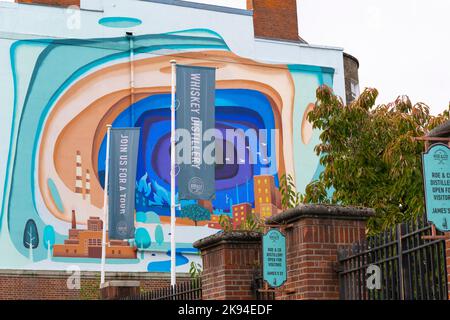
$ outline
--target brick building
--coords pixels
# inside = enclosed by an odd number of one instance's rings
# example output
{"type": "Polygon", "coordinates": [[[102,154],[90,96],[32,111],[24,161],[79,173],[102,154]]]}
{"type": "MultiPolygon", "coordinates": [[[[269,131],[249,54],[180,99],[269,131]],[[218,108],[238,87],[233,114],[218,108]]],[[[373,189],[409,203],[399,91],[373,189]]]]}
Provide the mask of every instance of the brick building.
{"type": "Polygon", "coordinates": [[[233,226],[235,229],[240,227],[247,219],[252,213],[252,205],[249,203],[242,203],[240,204],[234,205],[232,208],[232,222],[233,226]]]}
{"type": "MultiPolygon", "coordinates": [[[[55,244],[53,248],[53,257],[69,257],[92,258],[101,258],[102,238],[103,222],[97,217],[91,217],[87,223],[87,230],[83,230],[77,229],[75,210],[72,213],[72,227],[69,231],[69,238],[64,241],[64,244],[55,244]]],[[[106,240],[107,244],[106,249],[106,258],[121,259],[137,259],[136,247],[130,246],[127,241],[115,240],[108,240],[108,232],[106,240]]]]}
{"type": "Polygon", "coordinates": [[[259,215],[262,218],[267,218],[276,214],[279,212],[279,208],[281,208],[281,196],[280,191],[276,188],[275,184],[275,180],[273,176],[267,175],[263,175],[261,176],[256,176],[254,179],[255,208],[255,213],[259,215]]]}

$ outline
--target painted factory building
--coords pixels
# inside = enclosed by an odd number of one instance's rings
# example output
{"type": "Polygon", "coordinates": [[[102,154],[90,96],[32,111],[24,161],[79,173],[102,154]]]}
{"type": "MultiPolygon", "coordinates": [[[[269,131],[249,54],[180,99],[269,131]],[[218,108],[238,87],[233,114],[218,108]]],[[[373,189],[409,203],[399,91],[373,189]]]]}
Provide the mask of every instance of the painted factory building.
{"type": "MultiPolygon", "coordinates": [[[[268,157],[250,164],[248,151],[244,151],[245,159],[226,159],[225,164],[216,166],[216,198],[213,202],[187,203],[191,207],[197,205],[204,209],[201,213],[180,210],[177,214],[177,272],[187,272],[192,261],[200,262],[200,257],[192,246],[194,241],[218,232],[220,216],[228,216],[237,227],[249,213],[265,218],[281,211],[280,179],[285,173],[292,176],[300,193],[322,170],[314,150],[320,135],[305,118],[314,105],[316,88],[327,84],[346,101],[358,95],[357,60],[337,48],[310,45],[299,36],[295,0],[247,0],[247,9],[230,8],[177,0],[45,0],[22,0],[17,3],[0,2],[0,74],[2,86],[0,93],[0,205],[0,269],[47,270],[64,270],[73,263],[88,271],[99,270],[99,237],[102,227],[106,124],[112,123],[114,127],[141,127],[141,137],[136,186],[136,238],[130,242],[110,243],[106,271],[168,272],[170,181],[170,60],[176,59],[178,64],[215,67],[217,71],[216,112],[216,129],[238,129],[243,132],[253,129],[267,132],[266,148],[268,157]],[[351,70],[347,80],[345,66],[351,70]]],[[[238,149],[236,140],[223,139],[222,144],[238,149]]]]}

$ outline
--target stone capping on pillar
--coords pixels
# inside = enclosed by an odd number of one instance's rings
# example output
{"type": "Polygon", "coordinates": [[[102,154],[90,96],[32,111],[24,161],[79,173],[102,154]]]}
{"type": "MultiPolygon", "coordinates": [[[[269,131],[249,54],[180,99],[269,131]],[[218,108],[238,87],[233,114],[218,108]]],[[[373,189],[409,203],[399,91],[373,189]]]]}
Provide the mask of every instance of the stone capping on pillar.
{"type": "Polygon", "coordinates": [[[316,218],[323,219],[330,218],[340,220],[366,220],[375,215],[375,211],[372,209],[361,207],[344,206],[321,204],[302,204],[297,207],[292,209],[289,209],[277,215],[275,215],[266,219],[266,223],[270,225],[285,224],[293,222],[303,218],[316,218]]]}
{"type": "Polygon", "coordinates": [[[203,264],[202,281],[202,296],[203,300],[252,300],[256,298],[254,284],[254,280],[255,272],[261,264],[261,255],[262,233],[247,231],[233,231],[229,232],[221,232],[195,242],[193,246],[201,251],[203,264]]]}
{"type": "Polygon", "coordinates": [[[219,232],[215,234],[210,236],[194,242],[193,247],[202,250],[216,246],[221,244],[230,243],[237,244],[242,243],[261,242],[262,234],[258,232],[246,231],[233,231],[229,232],[219,232]]]}
{"type": "Polygon", "coordinates": [[[282,290],[276,291],[276,300],[335,300],[340,298],[340,285],[336,267],[338,262],[337,256],[339,247],[350,246],[366,237],[366,221],[375,215],[375,210],[359,207],[317,204],[303,204],[295,208],[286,211],[265,220],[267,225],[280,228],[286,237],[287,281],[282,290]]]}

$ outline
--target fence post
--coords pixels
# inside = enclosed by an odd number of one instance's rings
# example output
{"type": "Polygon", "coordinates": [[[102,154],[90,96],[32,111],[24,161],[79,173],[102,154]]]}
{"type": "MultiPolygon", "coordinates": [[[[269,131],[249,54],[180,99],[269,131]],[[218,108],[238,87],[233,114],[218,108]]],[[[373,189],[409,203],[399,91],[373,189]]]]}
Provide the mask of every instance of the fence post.
{"type": "Polygon", "coordinates": [[[446,237],[445,242],[445,247],[446,267],[446,271],[447,277],[446,281],[447,285],[447,300],[450,300],[450,256],[450,233],[448,232],[446,233],[445,234],[446,237]]]}
{"type": "Polygon", "coordinates": [[[403,260],[403,256],[402,229],[402,224],[398,224],[397,227],[397,246],[398,262],[400,286],[400,298],[401,300],[405,300],[405,292],[404,279],[403,260]]]}

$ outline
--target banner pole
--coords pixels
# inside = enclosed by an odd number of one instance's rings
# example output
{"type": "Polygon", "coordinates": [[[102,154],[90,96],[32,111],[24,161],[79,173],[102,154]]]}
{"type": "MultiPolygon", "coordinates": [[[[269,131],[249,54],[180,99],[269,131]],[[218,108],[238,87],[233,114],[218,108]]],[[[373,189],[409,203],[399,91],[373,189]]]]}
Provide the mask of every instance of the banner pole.
{"type": "Polygon", "coordinates": [[[109,174],[109,163],[110,141],[110,137],[112,125],[107,125],[107,133],[106,150],[105,171],[104,204],[104,215],[103,219],[102,238],[102,245],[101,268],[101,275],[100,287],[101,289],[105,282],[105,275],[106,253],[106,230],[108,221],[108,196],[109,174]]]}
{"type": "Polygon", "coordinates": [[[176,101],[175,92],[176,70],[176,60],[171,60],[172,75],[171,84],[171,168],[170,172],[171,180],[171,241],[171,286],[176,286],[176,240],[175,236],[176,222],[176,215],[175,192],[175,160],[176,162],[175,153],[175,144],[176,140],[175,129],[175,107],[176,101]]]}

